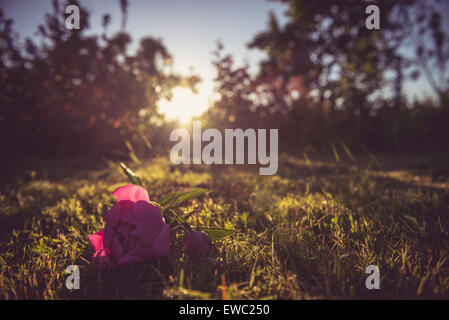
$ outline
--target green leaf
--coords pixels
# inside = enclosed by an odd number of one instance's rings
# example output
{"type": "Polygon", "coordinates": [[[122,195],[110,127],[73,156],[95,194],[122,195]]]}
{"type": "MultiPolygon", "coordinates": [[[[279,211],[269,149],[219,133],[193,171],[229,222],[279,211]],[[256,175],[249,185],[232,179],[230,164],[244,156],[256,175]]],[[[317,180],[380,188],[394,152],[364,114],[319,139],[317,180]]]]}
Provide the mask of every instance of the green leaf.
{"type": "Polygon", "coordinates": [[[211,240],[215,241],[220,240],[236,232],[236,230],[230,229],[221,228],[203,227],[201,227],[197,228],[201,231],[205,232],[209,237],[211,240]]]}
{"type": "Polygon", "coordinates": [[[195,189],[193,189],[183,192],[177,192],[169,194],[161,199],[158,203],[166,209],[170,208],[174,208],[178,206],[187,201],[200,196],[208,192],[208,190],[199,188],[195,189]]]}
{"type": "Polygon", "coordinates": [[[120,162],[120,166],[122,170],[132,183],[136,185],[143,186],[141,179],[130,169],[122,162],[120,162]]]}
{"type": "Polygon", "coordinates": [[[186,192],[184,192],[180,193],[172,205],[174,207],[178,206],[183,203],[191,199],[196,198],[208,192],[208,190],[199,188],[197,189],[193,189],[186,192]]]}
{"type": "Polygon", "coordinates": [[[186,218],[182,216],[184,214],[183,213],[180,209],[176,208],[172,209],[170,209],[169,212],[173,217],[170,219],[169,223],[172,227],[178,225],[180,225],[184,227],[184,229],[186,229],[190,231],[193,231],[189,224],[186,222],[186,218]]]}
{"type": "Polygon", "coordinates": [[[185,224],[186,222],[186,221],[182,216],[182,212],[175,210],[171,209],[170,212],[175,217],[169,222],[171,223],[175,221],[178,221],[179,224],[185,224]]]}
{"type": "Polygon", "coordinates": [[[169,204],[178,194],[178,192],[174,192],[176,193],[171,193],[165,196],[158,202],[161,206],[165,206],[169,204]]]}

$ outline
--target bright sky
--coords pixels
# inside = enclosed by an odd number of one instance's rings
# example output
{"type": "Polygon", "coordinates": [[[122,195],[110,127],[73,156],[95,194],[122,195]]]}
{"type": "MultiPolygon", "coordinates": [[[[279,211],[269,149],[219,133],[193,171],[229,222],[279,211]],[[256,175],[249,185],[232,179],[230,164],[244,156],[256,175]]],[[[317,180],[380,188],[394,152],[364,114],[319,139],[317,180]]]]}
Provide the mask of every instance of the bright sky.
{"type": "MultiPolygon", "coordinates": [[[[281,21],[285,21],[283,14],[286,8],[282,3],[261,0],[131,0],[128,15],[127,31],[131,34],[136,43],[144,36],[160,37],[174,59],[173,71],[190,74],[192,69],[202,77],[203,81],[199,86],[199,94],[195,96],[184,89],[176,89],[173,103],[161,102],[160,109],[170,118],[180,117],[182,121],[188,117],[201,114],[206,108],[213,94],[213,81],[215,70],[211,63],[212,57],[211,53],[216,47],[216,42],[219,38],[225,44],[225,51],[233,54],[237,64],[241,64],[245,60],[249,61],[251,67],[250,71],[255,72],[263,55],[260,51],[247,49],[246,45],[257,32],[264,30],[268,21],[268,14],[271,9],[281,21]],[[188,108],[182,104],[186,101],[190,102],[188,108]]],[[[51,7],[51,0],[0,0],[0,6],[7,16],[14,19],[14,30],[18,31],[22,40],[26,35],[31,37],[51,7]]],[[[88,8],[91,15],[91,32],[101,33],[101,19],[104,13],[112,14],[112,22],[109,31],[111,33],[120,29],[121,15],[118,0],[81,0],[82,5],[88,8]]],[[[431,93],[426,81],[420,81],[412,84],[406,84],[407,90],[411,96],[431,93]]]]}
{"type": "MultiPolygon", "coordinates": [[[[206,109],[213,93],[213,79],[215,75],[215,70],[211,64],[212,58],[211,52],[216,48],[216,43],[219,38],[224,44],[226,52],[232,53],[239,65],[246,59],[251,63],[252,71],[256,72],[257,62],[264,56],[260,51],[247,49],[246,45],[257,32],[264,30],[267,22],[269,10],[273,10],[280,19],[285,7],[279,3],[259,0],[131,0],[128,10],[128,20],[126,28],[137,44],[139,38],[146,36],[161,38],[174,59],[173,71],[190,74],[192,69],[204,79],[199,86],[199,92],[196,96],[181,88],[175,90],[174,101],[170,104],[162,101],[159,108],[170,118],[199,115],[206,109]],[[186,99],[190,104],[189,109],[179,107],[186,99]]],[[[51,8],[51,0],[0,0],[0,4],[7,16],[14,19],[14,30],[18,31],[22,39],[26,36],[32,36],[38,25],[44,21],[44,16],[51,8]]],[[[111,33],[120,29],[121,19],[119,0],[80,0],[81,4],[85,6],[91,14],[91,31],[95,33],[101,33],[101,21],[103,14],[110,13],[112,17],[112,24],[107,30],[111,33]]]]}

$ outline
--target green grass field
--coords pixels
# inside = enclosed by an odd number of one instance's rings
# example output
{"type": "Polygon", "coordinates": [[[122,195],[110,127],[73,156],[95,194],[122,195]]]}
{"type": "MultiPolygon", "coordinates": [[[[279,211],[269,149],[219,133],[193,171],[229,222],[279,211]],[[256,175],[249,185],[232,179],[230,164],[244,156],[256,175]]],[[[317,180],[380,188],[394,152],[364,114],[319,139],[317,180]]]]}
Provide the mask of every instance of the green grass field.
{"type": "Polygon", "coordinates": [[[198,187],[209,189],[209,193],[187,203],[183,210],[187,214],[193,213],[188,220],[189,224],[222,227],[238,230],[233,234],[215,243],[209,257],[195,260],[183,255],[181,232],[172,232],[172,245],[169,256],[129,267],[104,270],[91,263],[92,250],[87,236],[103,228],[102,218],[114,200],[112,193],[114,189],[130,182],[114,162],[89,164],[81,161],[57,161],[41,162],[33,168],[22,171],[4,183],[0,191],[0,298],[5,299],[105,299],[264,299],[449,298],[449,183],[433,169],[445,165],[417,156],[362,156],[353,161],[350,155],[337,155],[331,158],[281,155],[278,174],[274,176],[259,176],[257,166],[174,166],[162,158],[138,164],[127,163],[141,179],[152,200],[158,201],[168,193],[198,187]],[[65,267],[72,264],[79,265],[81,274],[80,290],[69,291],[65,286],[65,267]],[[366,290],[365,285],[365,268],[372,263],[380,267],[381,290],[366,290]]]}

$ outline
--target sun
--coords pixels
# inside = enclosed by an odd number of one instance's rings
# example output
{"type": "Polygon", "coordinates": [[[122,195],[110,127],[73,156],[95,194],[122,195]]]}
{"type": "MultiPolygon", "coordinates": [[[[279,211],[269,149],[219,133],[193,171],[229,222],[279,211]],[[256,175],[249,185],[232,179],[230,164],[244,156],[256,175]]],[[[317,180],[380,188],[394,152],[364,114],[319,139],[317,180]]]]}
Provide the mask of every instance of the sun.
{"type": "Polygon", "coordinates": [[[188,123],[193,117],[201,115],[207,108],[207,98],[203,95],[194,93],[188,88],[177,87],[172,90],[173,98],[169,101],[163,98],[159,103],[159,111],[165,115],[167,119],[172,120],[177,120],[183,123],[188,123]]]}

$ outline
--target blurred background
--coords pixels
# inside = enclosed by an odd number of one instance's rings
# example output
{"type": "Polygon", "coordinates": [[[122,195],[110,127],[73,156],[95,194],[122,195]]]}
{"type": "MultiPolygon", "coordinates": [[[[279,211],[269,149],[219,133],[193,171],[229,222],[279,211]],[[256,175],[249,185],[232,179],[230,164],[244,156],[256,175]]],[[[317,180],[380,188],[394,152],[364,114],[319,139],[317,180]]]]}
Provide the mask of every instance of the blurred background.
{"type": "Polygon", "coordinates": [[[1,167],[3,172],[30,159],[56,158],[123,159],[168,155],[170,130],[196,118],[203,120],[203,127],[228,128],[279,128],[279,152],[296,153],[308,152],[327,153],[337,146],[355,152],[422,153],[447,156],[449,152],[449,89],[448,56],[449,3],[445,1],[397,0],[393,1],[333,0],[307,1],[298,0],[252,1],[219,0],[149,1],[43,1],[0,1],[0,113],[1,167]],[[71,4],[78,5],[81,11],[80,30],[67,30],[65,8],[71,4]],[[375,3],[380,9],[380,30],[369,30],[365,27],[366,7],[375,3]]]}

